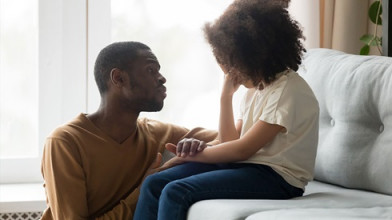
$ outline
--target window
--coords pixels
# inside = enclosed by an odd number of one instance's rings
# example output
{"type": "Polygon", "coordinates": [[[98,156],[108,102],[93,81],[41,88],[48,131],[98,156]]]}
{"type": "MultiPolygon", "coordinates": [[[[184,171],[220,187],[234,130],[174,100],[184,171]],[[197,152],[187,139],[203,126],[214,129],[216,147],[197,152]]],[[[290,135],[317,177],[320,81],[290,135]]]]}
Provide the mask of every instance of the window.
{"type": "Polygon", "coordinates": [[[42,155],[42,149],[45,138],[54,128],[71,119],[81,112],[86,111],[86,21],[86,5],[85,1],[15,0],[0,0],[0,99],[0,183],[41,182],[40,164],[42,155]]]}
{"type": "Polygon", "coordinates": [[[23,158],[28,162],[32,158],[37,158],[39,153],[38,140],[38,37],[38,0],[16,0],[12,1],[6,0],[0,0],[0,101],[0,157],[1,181],[6,181],[3,175],[5,173],[11,173],[8,168],[17,166],[16,161],[23,158]]]}
{"type": "Polygon", "coordinates": [[[38,1],[24,0],[18,0],[12,1],[4,0],[0,0],[0,101],[0,158],[29,157],[38,155],[38,69],[38,1]]]}

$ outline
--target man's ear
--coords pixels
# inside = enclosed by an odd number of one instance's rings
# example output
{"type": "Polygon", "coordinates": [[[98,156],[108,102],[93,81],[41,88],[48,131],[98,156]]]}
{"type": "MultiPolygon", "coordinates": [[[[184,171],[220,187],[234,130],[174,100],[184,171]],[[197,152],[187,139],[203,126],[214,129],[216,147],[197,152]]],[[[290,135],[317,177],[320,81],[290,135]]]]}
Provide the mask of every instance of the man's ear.
{"type": "Polygon", "coordinates": [[[125,77],[124,72],[117,68],[113,68],[110,73],[110,82],[115,86],[119,88],[122,87],[126,79],[123,77],[125,77]]]}

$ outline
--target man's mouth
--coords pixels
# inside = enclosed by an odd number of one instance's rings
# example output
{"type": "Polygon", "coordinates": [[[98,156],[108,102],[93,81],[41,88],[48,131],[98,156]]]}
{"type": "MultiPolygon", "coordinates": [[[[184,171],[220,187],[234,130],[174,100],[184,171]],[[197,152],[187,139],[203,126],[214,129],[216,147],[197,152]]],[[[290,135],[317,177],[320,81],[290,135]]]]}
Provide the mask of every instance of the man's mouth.
{"type": "Polygon", "coordinates": [[[158,89],[161,94],[165,97],[166,97],[166,87],[162,85],[162,87],[161,85],[158,89]]]}

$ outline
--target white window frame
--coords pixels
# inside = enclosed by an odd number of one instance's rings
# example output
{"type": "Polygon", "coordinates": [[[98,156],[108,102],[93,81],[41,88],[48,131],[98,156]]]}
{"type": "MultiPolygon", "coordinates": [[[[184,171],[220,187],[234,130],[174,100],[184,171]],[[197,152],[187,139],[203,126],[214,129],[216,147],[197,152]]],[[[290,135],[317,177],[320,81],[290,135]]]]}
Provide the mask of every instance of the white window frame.
{"type": "Polygon", "coordinates": [[[75,118],[79,112],[87,110],[87,27],[87,0],[39,0],[39,56],[39,114],[38,143],[39,153],[36,157],[5,159],[0,159],[0,184],[39,182],[43,181],[40,170],[44,141],[51,131],[61,124],[75,118]]]}
{"type": "Polygon", "coordinates": [[[87,85],[87,112],[90,113],[94,112],[98,109],[100,102],[100,95],[95,81],[94,74],[94,66],[96,58],[101,49],[110,44],[111,40],[111,0],[86,0],[87,2],[88,15],[87,16],[88,20],[87,31],[88,35],[87,36],[88,49],[87,60],[87,69],[88,74],[87,85]]]}

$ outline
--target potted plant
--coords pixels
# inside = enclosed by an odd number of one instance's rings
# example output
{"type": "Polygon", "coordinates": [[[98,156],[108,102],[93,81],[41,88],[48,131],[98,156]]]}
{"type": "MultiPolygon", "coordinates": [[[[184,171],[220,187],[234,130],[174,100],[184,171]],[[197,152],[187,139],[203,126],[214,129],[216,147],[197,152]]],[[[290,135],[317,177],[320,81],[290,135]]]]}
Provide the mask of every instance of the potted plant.
{"type": "Polygon", "coordinates": [[[375,24],[375,27],[374,34],[366,34],[361,37],[360,40],[366,44],[361,48],[360,53],[360,55],[368,55],[370,50],[371,45],[372,46],[376,46],[380,53],[381,55],[382,53],[382,49],[381,51],[382,43],[382,37],[377,36],[378,32],[378,27],[382,25],[382,16],[381,18],[382,12],[382,0],[375,0],[377,1],[373,2],[369,8],[368,13],[369,18],[371,22],[375,24]]]}

